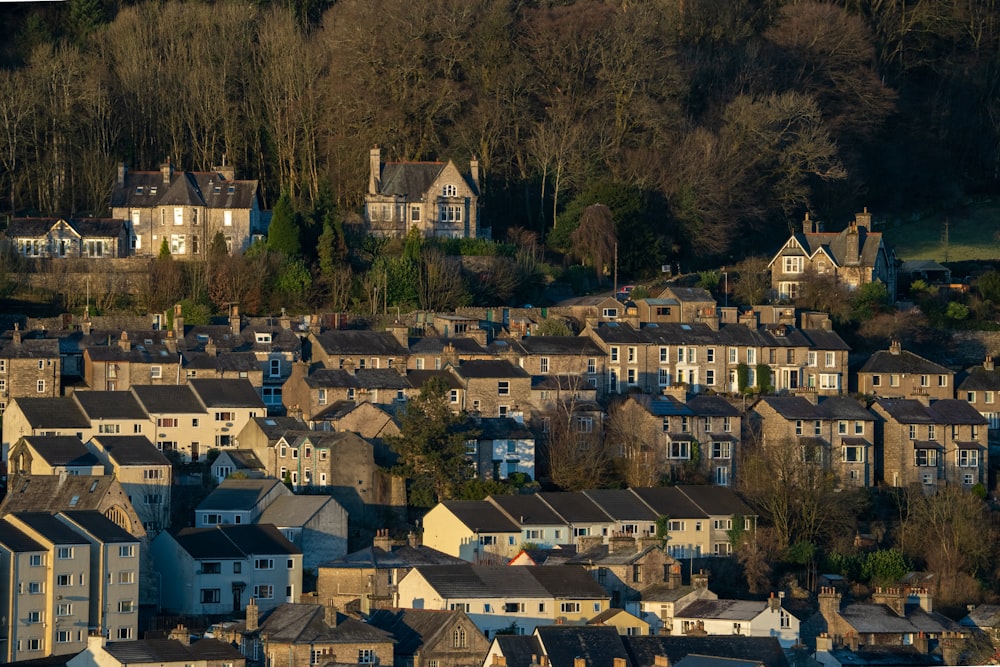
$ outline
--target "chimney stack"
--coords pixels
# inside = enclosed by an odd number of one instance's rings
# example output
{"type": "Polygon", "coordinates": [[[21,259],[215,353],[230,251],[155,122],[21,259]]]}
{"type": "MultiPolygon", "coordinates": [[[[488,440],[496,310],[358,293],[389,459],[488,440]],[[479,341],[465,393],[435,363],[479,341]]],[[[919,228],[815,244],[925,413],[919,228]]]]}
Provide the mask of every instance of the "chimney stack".
{"type": "Polygon", "coordinates": [[[889,350],[890,354],[898,356],[901,352],[901,343],[897,340],[892,340],[890,344],[889,350]]]}
{"type": "Polygon", "coordinates": [[[822,615],[829,625],[839,612],[841,597],[834,587],[822,587],[818,596],[819,610],[822,615]]]}
{"type": "Polygon", "coordinates": [[[259,609],[254,598],[251,597],[246,608],[246,615],[245,628],[247,632],[253,632],[257,630],[259,626],[259,609]]]}
{"type": "Polygon", "coordinates": [[[871,231],[871,226],[872,216],[865,206],[862,213],[856,213],[856,218],[855,223],[857,228],[866,231],[871,231]]]}
{"type": "Polygon", "coordinates": [[[291,319],[288,315],[286,310],[283,306],[281,313],[280,321],[280,325],[283,330],[291,330],[291,319]]]}
{"type": "Polygon", "coordinates": [[[380,175],[381,163],[379,146],[375,145],[370,151],[370,172],[368,193],[373,195],[378,193],[380,186],[380,175]]]}
{"type": "Polygon", "coordinates": [[[470,170],[471,178],[472,182],[478,194],[480,188],[479,173],[479,162],[477,157],[473,155],[470,161],[470,170]]]}
{"type": "Polygon", "coordinates": [[[12,336],[12,340],[15,345],[20,345],[22,341],[22,335],[20,331],[19,324],[15,322],[14,326],[14,330],[12,336]]]}
{"type": "Polygon", "coordinates": [[[810,218],[810,214],[806,211],[803,223],[803,232],[808,234],[817,232],[816,225],[815,221],[810,218]]]}
{"type": "Polygon", "coordinates": [[[173,328],[177,338],[182,338],[184,335],[184,318],[182,314],[182,307],[179,303],[174,306],[173,328]]]}
{"type": "Polygon", "coordinates": [[[127,331],[123,331],[119,340],[119,346],[123,351],[128,352],[131,350],[131,342],[128,336],[127,331]]]}
{"type": "Polygon", "coordinates": [[[373,541],[373,547],[382,549],[384,551],[391,552],[392,548],[392,540],[389,534],[389,530],[384,528],[377,530],[376,535],[373,541]]]}
{"type": "Polygon", "coordinates": [[[846,235],[845,242],[846,244],[844,262],[847,265],[855,265],[859,263],[860,259],[860,237],[857,220],[850,222],[846,235]]]}
{"type": "Polygon", "coordinates": [[[161,165],[161,172],[163,183],[164,185],[169,186],[171,181],[172,171],[172,166],[169,156],[164,164],[161,165]]]}
{"type": "Polygon", "coordinates": [[[324,620],[328,627],[333,628],[337,627],[337,608],[332,599],[324,607],[324,620]]]}
{"type": "Polygon", "coordinates": [[[190,646],[190,633],[187,627],[182,624],[178,624],[168,633],[168,639],[179,641],[181,643],[186,646],[190,646]]]}
{"type": "Polygon", "coordinates": [[[617,533],[609,538],[608,545],[608,554],[634,552],[636,549],[636,542],[634,537],[630,535],[622,533],[617,533]]]}
{"type": "Polygon", "coordinates": [[[125,178],[127,171],[126,167],[124,162],[119,162],[117,169],[117,187],[124,187],[125,178]]]}
{"type": "Polygon", "coordinates": [[[986,355],[983,366],[986,371],[992,372],[995,370],[995,366],[994,357],[991,355],[986,355]]]}
{"type": "Polygon", "coordinates": [[[231,306],[229,321],[231,331],[234,337],[238,337],[241,330],[241,319],[238,305],[231,306]]]}
{"type": "Polygon", "coordinates": [[[416,548],[422,545],[421,539],[419,535],[414,531],[410,531],[407,536],[407,541],[408,545],[412,548],[416,548]]]}

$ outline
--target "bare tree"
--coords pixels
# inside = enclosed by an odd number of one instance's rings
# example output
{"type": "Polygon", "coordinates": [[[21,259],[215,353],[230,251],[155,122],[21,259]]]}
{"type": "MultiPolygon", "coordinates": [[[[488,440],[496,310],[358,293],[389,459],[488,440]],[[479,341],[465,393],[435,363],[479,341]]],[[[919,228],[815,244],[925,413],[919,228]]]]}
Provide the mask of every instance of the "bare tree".
{"type": "MultiPolygon", "coordinates": [[[[547,429],[544,435],[544,460],[553,483],[565,490],[578,490],[604,487],[613,477],[613,461],[608,440],[604,437],[602,413],[597,405],[582,402],[577,396],[577,392],[570,387],[560,391],[560,398],[540,416],[547,429]]],[[[574,378],[582,387],[583,378],[574,378]]]]}
{"type": "Polygon", "coordinates": [[[617,241],[617,237],[612,212],[605,204],[594,204],[584,209],[579,225],[570,235],[573,256],[585,264],[591,264],[599,281],[604,274],[605,270],[613,264],[617,241]]]}
{"type": "Polygon", "coordinates": [[[447,257],[439,250],[434,248],[425,248],[421,254],[418,278],[418,296],[420,308],[426,310],[443,310],[455,308],[466,295],[459,259],[447,257]]]}
{"type": "Polygon", "coordinates": [[[634,400],[624,400],[610,406],[606,432],[611,450],[616,453],[625,481],[629,486],[638,487],[658,486],[665,471],[662,445],[662,433],[657,434],[653,428],[647,411],[634,400]]]}

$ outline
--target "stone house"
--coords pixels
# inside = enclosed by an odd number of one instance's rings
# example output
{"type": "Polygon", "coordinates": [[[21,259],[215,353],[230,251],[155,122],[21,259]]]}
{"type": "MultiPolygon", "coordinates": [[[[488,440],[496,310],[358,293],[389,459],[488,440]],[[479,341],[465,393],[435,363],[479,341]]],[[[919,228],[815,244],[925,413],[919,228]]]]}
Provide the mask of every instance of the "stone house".
{"type": "Polygon", "coordinates": [[[876,351],[858,371],[858,391],[862,394],[886,398],[911,398],[925,396],[934,399],[950,399],[955,397],[955,372],[949,369],[903,349],[898,341],[892,341],[888,351],[876,351]]]}
{"type": "Polygon", "coordinates": [[[988,485],[989,455],[987,433],[988,422],[979,412],[965,401],[953,399],[942,399],[924,402],[912,399],[877,399],[870,408],[876,417],[876,446],[881,448],[883,460],[882,476],[885,483],[895,487],[905,487],[913,484],[920,485],[925,492],[933,492],[938,486],[959,485],[968,489],[977,484],[988,485]]]}
{"type": "Polygon", "coordinates": [[[397,606],[397,584],[414,567],[421,565],[440,565],[462,563],[466,561],[421,544],[418,537],[411,532],[405,541],[393,540],[387,529],[379,529],[369,546],[347,554],[340,558],[322,563],[318,566],[317,597],[343,609],[353,609],[369,615],[377,609],[397,606]]]}
{"type": "Polygon", "coordinates": [[[866,208],[840,232],[822,232],[817,222],[806,215],[801,232],[793,233],[769,263],[772,290],[782,299],[797,299],[801,292],[801,281],[809,274],[832,277],[852,290],[869,283],[880,282],[887,287],[890,300],[895,300],[897,267],[894,251],[885,244],[882,233],[871,231],[872,216],[866,208]]]}
{"type": "Polygon", "coordinates": [[[997,370],[992,356],[987,356],[983,364],[967,369],[958,386],[957,398],[967,401],[987,419],[989,426],[991,440],[1000,440],[1000,374],[997,370]]]}
{"type": "Polygon", "coordinates": [[[666,395],[637,394],[629,397],[623,410],[628,411],[630,404],[634,405],[633,414],[642,417],[641,423],[632,424],[637,431],[644,434],[642,451],[628,451],[623,454],[630,459],[639,458],[639,465],[646,466],[653,474],[657,471],[668,472],[674,477],[683,476],[687,473],[698,474],[719,486],[735,485],[735,463],[738,457],[742,428],[742,419],[739,411],[720,396],[697,396],[686,399],[681,389],[681,399],[666,395]]]}
{"type": "Polygon", "coordinates": [[[394,640],[394,667],[480,667],[483,656],[489,648],[489,643],[462,610],[379,609],[369,617],[369,624],[390,633],[394,640]]]}
{"type": "Polygon", "coordinates": [[[673,620],[675,627],[679,626],[682,632],[713,635],[760,637],[775,637],[787,649],[799,644],[800,620],[782,606],[782,598],[773,595],[766,601],[708,599],[696,600],[676,612],[673,620]]]}
{"type": "Polygon", "coordinates": [[[681,634],[680,624],[675,628],[673,620],[677,612],[696,600],[707,599],[718,599],[718,595],[708,589],[708,576],[703,572],[691,574],[690,584],[683,584],[675,567],[671,567],[667,578],[663,583],[647,586],[640,591],[639,610],[637,615],[648,621],[652,634],[669,635],[681,634]]]}
{"type": "Polygon", "coordinates": [[[341,557],[347,553],[348,523],[347,511],[332,497],[325,495],[295,496],[285,494],[271,502],[258,518],[258,523],[274,525],[288,540],[303,552],[303,568],[315,572],[320,563],[341,557]]]}
{"type": "Polygon", "coordinates": [[[186,381],[186,375],[182,368],[183,358],[178,349],[178,340],[173,331],[139,331],[115,330],[104,332],[92,330],[85,343],[82,355],[83,378],[89,389],[101,391],[124,391],[135,385],[176,385],[186,381]]]}
{"type": "Polygon", "coordinates": [[[103,465],[86,447],[80,439],[74,436],[22,436],[10,449],[8,465],[8,472],[15,474],[40,475],[98,475],[104,473],[103,465]]]}
{"type": "Polygon", "coordinates": [[[505,360],[472,360],[463,362],[459,366],[450,368],[463,386],[465,403],[458,408],[485,417],[516,417],[532,407],[528,403],[531,396],[531,377],[527,372],[505,360]]]}
{"type": "Polygon", "coordinates": [[[296,600],[302,592],[302,551],[290,542],[272,525],[248,524],[244,525],[220,525],[204,528],[185,528],[176,533],[163,531],[154,539],[151,547],[155,568],[169,585],[161,588],[161,604],[165,611],[181,614],[204,615],[237,613],[243,611],[252,598],[262,611],[274,609],[286,602],[296,600]]]}
{"type": "Polygon", "coordinates": [[[368,191],[365,196],[365,222],[370,232],[377,236],[403,238],[412,229],[427,237],[468,238],[489,237],[489,229],[481,228],[479,217],[479,163],[475,157],[471,158],[469,172],[461,172],[453,162],[381,162],[381,150],[377,146],[370,150],[368,191]]]}
{"type": "Polygon", "coordinates": [[[299,665],[355,664],[364,665],[390,665],[393,658],[393,640],[389,633],[358,620],[340,613],[331,605],[292,603],[281,604],[269,612],[251,601],[247,608],[246,621],[224,629],[221,633],[225,641],[237,646],[249,665],[275,667],[295,667],[299,665]]]}
{"type": "Polygon", "coordinates": [[[318,334],[310,332],[307,343],[311,352],[311,363],[319,363],[327,369],[351,371],[370,368],[381,369],[407,369],[408,351],[392,332],[361,330],[330,330],[318,334]]]}
{"type": "MultiPolygon", "coordinates": [[[[803,623],[801,628],[804,640],[815,639],[817,649],[849,648],[855,651],[861,649],[912,646],[918,654],[926,655],[944,648],[948,639],[967,637],[969,630],[933,610],[933,597],[928,589],[906,587],[876,588],[870,602],[842,604],[841,594],[833,588],[823,587],[818,595],[819,611],[803,623]]],[[[952,660],[944,664],[958,664],[952,660]]]]}
{"type": "Polygon", "coordinates": [[[410,338],[407,342],[409,354],[407,360],[407,369],[412,370],[424,371],[441,370],[448,364],[455,365],[464,360],[483,360],[495,358],[493,352],[487,350],[474,338],[461,336],[452,338],[424,336],[419,338],[410,338]]]}
{"type": "Polygon", "coordinates": [[[750,413],[763,447],[790,447],[789,456],[798,451],[803,460],[817,463],[836,474],[841,486],[849,488],[870,488],[881,475],[881,461],[875,446],[875,416],[850,397],[827,397],[815,404],[800,396],[766,396],[756,403],[750,413]]]}
{"type": "Polygon", "coordinates": [[[7,239],[20,256],[32,258],[88,258],[93,259],[126,257],[129,253],[125,220],[116,218],[112,219],[82,218],[78,219],[50,218],[16,218],[11,220],[6,231],[7,239]]]}
{"type": "Polygon", "coordinates": [[[218,484],[233,474],[252,479],[258,479],[268,476],[265,467],[252,450],[248,449],[235,449],[220,452],[211,466],[211,477],[218,484]]]}
{"type": "Polygon", "coordinates": [[[608,608],[609,597],[584,568],[570,565],[509,567],[505,566],[483,566],[466,563],[459,565],[417,566],[398,583],[399,606],[409,608],[464,611],[475,625],[487,638],[515,625],[517,634],[533,632],[536,626],[558,623],[580,625],[608,608]]]}
{"type": "Polygon", "coordinates": [[[333,404],[325,411],[318,414],[316,419],[311,423],[312,429],[352,432],[367,440],[381,440],[388,437],[394,437],[400,434],[399,425],[394,414],[382,406],[369,402],[340,401],[333,404]]]}
{"type": "Polygon", "coordinates": [[[584,388],[597,388],[606,373],[605,365],[606,357],[603,350],[587,337],[575,336],[531,336],[509,342],[507,354],[500,354],[501,358],[514,357],[509,359],[533,376],[563,376],[580,378],[579,387],[584,388]]]}
{"type": "Polygon", "coordinates": [[[581,538],[576,555],[566,560],[566,564],[583,566],[610,596],[612,607],[628,609],[638,612],[638,602],[641,597],[641,591],[647,587],[667,583],[680,585],[681,566],[660,544],[665,541],[652,535],[639,536],[623,534],[616,534],[608,537],[606,544],[601,537],[581,538]]]}
{"type": "Polygon", "coordinates": [[[249,247],[255,235],[263,235],[266,230],[259,200],[259,183],[255,180],[236,180],[233,165],[218,167],[209,172],[175,171],[169,160],[156,171],[130,171],[120,162],[110,201],[112,216],[126,222],[130,255],[156,257],[166,240],[171,255],[180,260],[197,260],[206,257],[211,243],[219,232],[223,235],[230,253],[241,253],[249,247]]]}
{"type": "Polygon", "coordinates": [[[105,471],[118,479],[147,532],[153,535],[170,527],[171,507],[172,464],[144,435],[96,435],[87,442],[87,448],[97,456],[105,467],[105,471]]]}
{"type": "Polygon", "coordinates": [[[58,340],[42,338],[21,331],[16,325],[14,330],[7,333],[0,340],[0,415],[3,415],[11,400],[20,397],[55,397],[61,394],[61,360],[58,340]]]}

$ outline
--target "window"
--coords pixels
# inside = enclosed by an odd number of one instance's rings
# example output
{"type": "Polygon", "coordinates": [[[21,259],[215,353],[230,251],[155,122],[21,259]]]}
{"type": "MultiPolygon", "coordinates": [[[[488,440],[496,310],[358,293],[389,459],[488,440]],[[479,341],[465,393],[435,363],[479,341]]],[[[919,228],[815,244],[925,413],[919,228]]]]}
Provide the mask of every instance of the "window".
{"type": "Polygon", "coordinates": [[[587,365],[587,374],[595,374],[597,371],[596,366],[598,361],[594,358],[588,358],[587,365]]]}
{"type": "Polygon", "coordinates": [[[842,461],[849,463],[864,463],[864,458],[865,448],[862,446],[844,446],[842,450],[842,461]]]}
{"type": "Polygon", "coordinates": [[[728,442],[712,442],[712,458],[719,459],[731,459],[731,451],[732,443],[728,442]]]}
{"type": "Polygon", "coordinates": [[[714,363],[715,359],[715,348],[706,348],[706,363],[714,363]]]}
{"type": "Polygon", "coordinates": [[[269,363],[269,373],[270,377],[281,377],[281,359],[271,359],[269,363]]]}
{"type": "Polygon", "coordinates": [[[116,634],[118,640],[131,640],[133,637],[133,628],[129,627],[119,627],[116,634]]]}
{"type": "Polygon", "coordinates": [[[318,405],[327,405],[327,392],[325,388],[319,388],[317,395],[317,401],[318,405]]]}
{"type": "Polygon", "coordinates": [[[118,602],[118,609],[119,613],[132,613],[135,611],[134,602],[131,600],[123,600],[118,602]]]}
{"type": "Polygon", "coordinates": [[[509,381],[498,381],[498,395],[502,396],[506,396],[510,394],[510,390],[509,381]]]}
{"type": "Polygon", "coordinates": [[[580,613],[580,602],[561,602],[560,605],[560,611],[563,613],[580,613]]]}
{"type": "Polygon", "coordinates": [[[635,368],[628,368],[627,371],[627,385],[637,385],[637,372],[635,368]]]}
{"type": "Polygon", "coordinates": [[[72,641],[72,631],[66,630],[60,630],[56,632],[56,637],[55,639],[56,643],[68,643],[72,641]]]}
{"type": "Polygon", "coordinates": [[[890,387],[898,387],[899,385],[899,376],[895,374],[890,374],[890,387]]]}
{"type": "Polygon", "coordinates": [[[975,477],[973,473],[963,473],[963,486],[972,486],[975,482],[975,477]]]}
{"type": "Polygon", "coordinates": [[[186,254],[186,236],[183,234],[171,234],[170,236],[169,245],[171,254],[186,254]]]}
{"type": "Polygon", "coordinates": [[[221,589],[201,589],[200,599],[202,604],[218,604],[221,599],[221,589]]]}
{"type": "Polygon", "coordinates": [[[56,616],[60,617],[69,616],[73,615],[73,608],[72,603],[58,603],[56,607],[56,616]]]}
{"type": "Polygon", "coordinates": [[[834,352],[825,352],[825,367],[835,367],[836,363],[836,356],[834,352]]]}
{"type": "Polygon", "coordinates": [[[946,375],[939,375],[938,380],[938,386],[941,387],[947,387],[948,385],[948,376],[946,375]]]}
{"type": "Polygon", "coordinates": [[[608,318],[617,318],[618,308],[603,308],[603,317],[608,318]]]}
{"type": "Polygon", "coordinates": [[[56,551],[58,560],[68,560],[73,558],[74,553],[74,549],[71,547],[58,547],[56,551]]]}
{"type": "Polygon", "coordinates": [[[235,420],[235,412],[225,411],[221,412],[215,412],[215,421],[219,421],[230,422],[235,420]]]}
{"type": "Polygon", "coordinates": [[[932,424],[928,426],[928,440],[936,440],[936,425],[932,424]]]}
{"type": "Polygon", "coordinates": [[[176,428],[179,424],[179,420],[176,418],[157,418],[157,428],[176,428]]]}
{"type": "Polygon", "coordinates": [[[915,449],[915,465],[919,467],[937,467],[937,450],[933,449],[915,449]]]}
{"type": "Polygon", "coordinates": [[[28,582],[28,594],[40,594],[44,592],[44,587],[42,582],[28,582]]]}
{"type": "Polygon", "coordinates": [[[661,364],[669,363],[669,347],[659,347],[659,360],[661,364]]]}
{"type": "Polygon", "coordinates": [[[578,433],[592,433],[593,431],[594,421],[592,417],[576,417],[576,429],[578,433]]]}
{"type": "Polygon", "coordinates": [[[729,486],[729,467],[720,466],[715,469],[714,481],[717,486],[729,486]]]}
{"type": "Polygon", "coordinates": [[[118,582],[120,584],[134,584],[136,580],[136,575],[135,571],[119,571],[118,582]]]}
{"type": "Polygon", "coordinates": [[[863,421],[857,420],[854,424],[854,433],[857,435],[864,435],[865,431],[865,425],[863,421]]]}
{"type": "Polygon", "coordinates": [[[979,463],[979,450],[973,449],[958,449],[958,463],[959,467],[978,467],[979,463]]]}
{"type": "Polygon", "coordinates": [[[713,521],[713,529],[718,530],[732,530],[732,519],[717,519],[713,521]]]}
{"type": "Polygon", "coordinates": [[[540,360],[540,373],[544,374],[549,372],[550,361],[548,357],[541,357],[540,360]]]}
{"type": "Polygon", "coordinates": [[[135,545],[128,544],[130,545],[119,545],[119,557],[124,558],[131,558],[135,556],[135,545]]]}
{"type": "Polygon", "coordinates": [[[725,543],[713,543],[713,555],[718,556],[726,556],[731,555],[731,544],[727,542],[725,543]]]}
{"type": "Polygon", "coordinates": [[[44,393],[46,389],[46,381],[44,380],[38,380],[36,385],[36,389],[37,393],[44,393]]]}
{"type": "Polygon", "coordinates": [[[466,648],[468,644],[468,640],[466,631],[464,627],[459,626],[454,629],[452,633],[452,648],[466,648]]]}
{"type": "Polygon", "coordinates": [[[274,568],[274,563],[273,559],[267,558],[255,559],[255,569],[260,570],[270,570],[274,568]]]}
{"type": "Polygon", "coordinates": [[[524,611],[524,603],[512,602],[514,603],[504,603],[504,613],[516,613],[524,611]]]}
{"type": "Polygon", "coordinates": [[[796,420],[795,425],[795,436],[803,436],[803,420],[796,420]]]}
{"type": "Polygon", "coordinates": [[[56,576],[56,585],[60,587],[67,587],[72,586],[72,575],[66,574],[62,574],[56,576]]]}
{"type": "Polygon", "coordinates": [[[273,599],[273,586],[269,584],[262,584],[254,586],[254,597],[258,599],[268,600],[273,599]]]}
{"type": "Polygon", "coordinates": [[[29,558],[29,565],[33,567],[40,567],[45,565],[45,554],[32,554],[29,558]]]}
{"type": "Polygon", "coordinates": [[[26,639],[26,650],[31,651],[39,651],[42,647],[42,643],[41,639],[35,638],[31,639],[26,639]]]}
{"type": "Polygon", "coordinates": [[[795,274],[802,273],[803,269],[803,257],[799,256],[786,256],[784,259],[784,273],[793,273],[795,274]]]}
{"type": "Polygon", "coordinates": [[[908,424],[908,436],[910,440],[916,440],[916,424],[908,424]]]}
{"type": "Polygon", "coordinates": [[[877,387],[881,386],[881,376],[879,375],[873,375],[871,379],[871,383],[873,387],[877,387]]]}
{"type": "Polygon", "coordinates": [[[976,401],[976,396],[975,392],[969,391],[970,392],[966,392],[966,401],[970,403],[975,403],[976,401]]]}
{"type": "Polygon", "coordinates": [[[36,611],[28,611],[27,622],[30,624],[34,624],[42,622],[43,615],[41,611],[34,610],[36,611]]]}
{"type": "Polygon", "coordinates": [[[440,207],[440,218],[441,222],[462,222],[462,206],[456,205],[442,204],[440,207]]]}
{"type": "Polygon", "coordinates": [[[221,574],[221,562],[204,562],[202,565],[202,574],[221,574]]]}
{"type": "Polygon", "coordinates": [[[934,473],[922,473],[921,478],[922,483],[926,485],[932,485],[934,482],[934,473]]]}
{"type": "Polygon", "coordinates": [[[920,386],[922,387],[926,387],[930,386],[930,380],[928,375],[921,375],[920,378],[920,386]]]}
{"type": "Polygon", "coordinates": [[[691,443],[687,441],[675,441],[668,444],[668,458],[673,459],[690,459],[690,447],[691,443]]]}
{"type": "Polygon", "coordinates": [[[817,353],[814,351],[809,351],[807,354],[807,362],[808,366],[813,367],[817,366],[817,353]]]}
{"type": "Polygon", "coordinates": [[[658,386],[665,387],[670,385],[670,375],[669,368],[659,368],[658,371],[658,386]]]}
{"type": "Polygon", "coordinates": [[[619,348],[616,346],[611,346],[610,349],[610,358],[612,363],[617,363],[619,360],[619,348]]]}
{"type": "Polygon", "coordinates": [[[830,390],[840,390],[840,374],[820,374],[820,388],[830,390]]]}

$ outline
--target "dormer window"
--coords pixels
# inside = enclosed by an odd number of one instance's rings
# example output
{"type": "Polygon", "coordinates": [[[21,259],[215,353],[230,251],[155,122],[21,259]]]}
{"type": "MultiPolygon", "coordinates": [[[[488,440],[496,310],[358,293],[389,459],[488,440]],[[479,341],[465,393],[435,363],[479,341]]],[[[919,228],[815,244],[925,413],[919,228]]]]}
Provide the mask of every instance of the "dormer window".
{"type": "Polygon", "coordinates": [[[235,193],[235,186],[233,185],[229,185],[227,189],[227,193],[231,195],[235,193]]]}
{"type": "Polygon", "coordinates": [[[443,187],[443,197],[457,197],[457,187],[452,184],[448,184],[443,187]]]}
{"type": "Polygon", "coordinates": [[[213,194],[217,194],[215,195],[221,194],[221,187],[220,185],[216,185],[213,189],[213,194]]]}
{"type": "Polygon", "coordinates": [[[142,195],[144,190],[143,186],[137,186],[136,189],[135,194],[140,195],[142,195]]]}
{"type": "Polygon", "coordinates": [[[155,186],[150,186],[149,191],[149,195],[155,195],[157,192],[157,187],[155,186]]]}
{"type": "Polygon", "coordinates": [[[256,335],[256,343],[268,344],[272,342],[272,337],[271,333],[262,333],[258,332],[256,335]]]}

